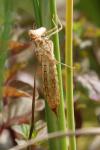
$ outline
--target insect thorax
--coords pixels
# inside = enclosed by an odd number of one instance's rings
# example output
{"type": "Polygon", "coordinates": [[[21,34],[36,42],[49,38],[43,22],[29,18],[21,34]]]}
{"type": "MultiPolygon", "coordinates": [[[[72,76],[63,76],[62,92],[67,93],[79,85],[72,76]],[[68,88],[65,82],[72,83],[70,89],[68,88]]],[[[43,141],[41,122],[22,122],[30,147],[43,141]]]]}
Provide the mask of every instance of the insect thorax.
{"type": "Polygon", "coordinates": [[[53,48],[53,42],[50,40],[46,38],[39,38],[37,39],[36,39],[33,41],[35,54],[38,56],[38,55],[42,55],[43,57],[47,56],[45,57],[49,57],[47,58],[51,60],[54,59],[53,48]]]}

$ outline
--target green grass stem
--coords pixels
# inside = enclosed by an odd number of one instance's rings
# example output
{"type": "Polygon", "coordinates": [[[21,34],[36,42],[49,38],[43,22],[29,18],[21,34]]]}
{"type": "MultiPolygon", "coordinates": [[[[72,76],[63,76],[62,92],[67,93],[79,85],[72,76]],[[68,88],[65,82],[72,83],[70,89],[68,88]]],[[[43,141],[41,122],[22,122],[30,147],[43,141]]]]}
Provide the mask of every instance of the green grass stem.
{"type": "Polygon", "coordinates": [[[42,24],[41,18],[41,14],[40,10],[39,1],[37,0],[32,0],[34,9],[34,14],[35,20],[37,27],[40,27],[42,24]]]}
{"type": "MultiPolygon", "coordinates": [[[[61,65],[59,65],[61,64],[57,65],[58,77],[59,81],[60,93],[61,97],[60,98],[60,105],[58,109],[58,127],[59,131],[66,131],[66,123],[65,119],[64,104],[63,90],[62,81],[62,76],[61,69],[61,65]]],[[[51,19],[50,18],[51,22],[51,26],[52,28],[54,27],[54,23],[53,23],[52,19],[54,19],[54,21],[57,25],[58,23],[58,19],[57,21],[58,16],[57,15],[56,0],[50,0],[50,5],[51,19]]],[[[60,62],[61,61],[60,57],[60,53],[59,40],[58,31],[55,35],[54,33],[52,40],[53,38],[54,47],[54,51],[56,59],[60,62]]],[[[66,138],[63,138],[59,140],[60,144],[60,150],[67,150],[67,142],[66,138]]]]}
{"type": "MultiPolygon", "coordinates": [[[[58,124],[56,115],[52,111],[49,107],[46,101],[45,106],[45,110],[47,125],[48,131],[49,133],[53,132],[58,131],[58,124]]],[[[43,1],[40,0],[41,12],[42,16],[42,26],[46,27],[48,30],[48,28],[50,29],[52,28],[51,24],[50,15],[50,1],[48,0],[49,1],[45,0],[41,0],[43,1]]],[[[49,149],[52,150],[60,150],[60,147],[58,139],[50,139],[49,142],[49,149]]]]}
{"type": "MultiPolygon", "coordinates": [[[[72,42],[73,38],[72,34],[73,28],[73,0],[66,0],[66,41],[65,48],[66,46],[65,51],[65,63],[70,66],[73,67],[73,55],[72,42]]],[[[75,131],[75,127],[74,114],[74,107],[73,92],[73,70],[68,68],[66,68],[66,97],[67,113],[67,125],[69,130],[74,131],[75,131]]],[[[75,136],[73,136],[69,138],[69,149],[72,150],[76,150],[76,141],[75,136]]]]}
{"type": "MultiPolygon", "coordinates": [[[[66,129],[65,115],[64,110],[64,103],[63,94],[62,81],[61,66],[59,66],[61,65],[57,66],[59,82],[61,97],[60,105],[58,111],[58,119],[56,116],[51,110],[48,106],[47,101],[46,104],[46,109],[45,107],[46,113],[46,118],[47,122],[48,132],[53,132],[58,130],[61,131],[65,131],[66,129]]],[[[56,0],[42,0],[42,1],[40,0],[39,3],[39,4],[41,11],[41,15],[40,15],[38,10],[38,15],[42,17],[42,24],[39,24],[39,26],[43,26],[48,28],[50,29],[54,27],[54,25],[52,19],[54,19],[55,23],[59,24],[58,23],[57,19],[56,4],[56,0]],[[48,7],[49,5],[50,7],[50,8],[48,7]]],[[[66,138],[61,138],[63,139],[54,139],[49,140],[49,142],[50,150],[67,150],[67,142],[66,138]]],[[[60,55],[59,40],[58,33],[57,33],[51,38],[53,39],[54,47],[55,56],[58,61],[60,61],[60,55]]],[[[37,16],[36,19],[38,19],[37,16]]]]}
{"type": "MultiPolygon", "coordinates": [[[[49,15],[49,4],[47,0],[41,0],[43,1],[39,1],[39,5],[35,4],[38,2],[34,1],[35,6],[36,6],[34,10],[35,17],[36,23],[38,27],[44,26],[45,27],[49,27],[50,23],[51,22],[47,20],[47,19],[49,15]],[[41,21],[37,22],[38,18],[41,18],[41,21]],[[36,13],[36,12],[35,12],[38,8],[39,10],[37,13],[37,16],[36,13]],[[44,17],[45,11],[46,9],[46,14],[44,17]],[[41,11],[41,15],[40,13],[41,11]]],[[[55,115],[51,110],[48,105],[46,101],[45,104],[45,110],[47,125],[49,134],[51,132],[57,131],[58,130],[57,123],[57,119],[55,115]]],[[[50,139],[49,142],[49,149],[52,150],[60,150],[59,148],[59,144],[57,140],[58,139],[50,139]]]]}

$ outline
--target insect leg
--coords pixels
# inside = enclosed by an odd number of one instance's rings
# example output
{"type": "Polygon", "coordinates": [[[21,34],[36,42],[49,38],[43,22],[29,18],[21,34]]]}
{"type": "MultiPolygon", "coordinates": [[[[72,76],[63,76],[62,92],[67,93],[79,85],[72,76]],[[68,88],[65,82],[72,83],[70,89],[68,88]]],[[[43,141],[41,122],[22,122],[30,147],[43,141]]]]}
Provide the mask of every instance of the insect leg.
{"type": "Polygon", "coordinates": [[[68,68],[72,70],[77,68],[72,66],[71,66],[61,62],[55,59],[52,60],[52,65],[53,63],[57,65],[61,64],[63,66],[68,68]]]}
{"type": "Polygon", "coordinates": [[[45,33],[48,34],[46,37],[49,38],[53,35],[61,31],[63,27],[61,22],[57,16],[58,24],[60,25],[59,29],[58,27],[54,20],[54,16],[52,20],[55,27],[50,30],[47,32],[45,33]]]}

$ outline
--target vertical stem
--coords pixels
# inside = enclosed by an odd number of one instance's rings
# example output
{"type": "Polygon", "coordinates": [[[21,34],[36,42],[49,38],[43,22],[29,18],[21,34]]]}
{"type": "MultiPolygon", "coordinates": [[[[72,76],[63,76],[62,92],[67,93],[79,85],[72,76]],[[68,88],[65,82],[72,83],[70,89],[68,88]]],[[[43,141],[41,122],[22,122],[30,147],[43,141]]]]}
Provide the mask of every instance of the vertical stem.
{"type": "Polygon", "coordinates": [[[34,86],[33,90],[32,103],[32,113],[31,122],[29,135],[28,139],[31,139],[32,138],[32,134],[35,128],[34,127],[34,118],[35,104],[35,98],[36,86],[36,82],[35,84],[36,80],[36,72],[34,75],[34,86]]]}
{"type": "MultiPolygon", "coordinates": [[[[58,129],[57,116],[53,113],[55,112],[52,112],[47,103],[46,101],[45,113],[46,111],[46,118],[48,131],[49,133],[57,131],[58,129]]],[[[49,149],[52,150],[60,150],[59,140],[57,139],[50,139],[49,142],[49,149]]]]}
{"type": "MultiPolygon", "coordinates": [[[[39,27],[43,26],[45,27],[49,27],[50,25],[50,21],[48,19],[49,17],[49,0],[48,1],[46,0],[41,0],[43,1],[39,0],[38,3],[39,1],[39,5],[37,5],[37,1],[38,0],[33,0],[34,3],[32,3],[36,6],[34,6],[35,10],[34,8],[35,20],[37,20],[39,19],[37,18],[41,18],[41,21],[37,21],[39,22],[36,21],[38,28],[39,27]],[[44,18],[44,16],[45,12],[46,14],[44,18]],[[39,11],[36,10],[39,9],[39,11]],[[46,13],[45,11],[46,9],[46,13]],[[41,11],[41,15],[40,13],[41,11]],[[37,16],[36,14],[37,12],[37,16]]],[[[51,110],[48,105],[46,101],[45,103],[45,107],[46,117],[48,132],[52,132],[57,131],[58,127],[57,126],[57,119],[55,115],[51,110]]],[[[60,150],[59,147],[59,143],[57,139],[50,139],[49,142],[49,149],[52,150],[60,150]]]]}
{"type": "MultiPolygon", "coordinates": [[[[33,90],[32,103],[32,112],[31,121],[29,135],[28,140],[32,138],[32,134],[35,128],[34,125],[34,117],[35,103],[35,94],[36,90],[35,92],[36,88],[36,72],[34,75],[34,86],[33,90]]],[[[27,150],[31,150],[32,148],[33,147],[29,146],[28,145],[27,150]]]]}
{"type": "MultiPolygon", "coordinates": [[[[73,55],[72,42],[73,38],[72,34],[73,24],[73,0],[66,0],[66,43],[65,48],[66,46],[65,53],[65,63],[70,66],[72,67],[73,65],[73,55]]],[[[71,131],[75,131],[74,115],[74,108],[73,93],[73,70],[68,68],[66,68],[66,86],[67,84],[66,89],[66,97],[67,113],[67,121],[68,129],[73,130],[71,131]]],[[[76,150],[76,141],[75,136],[73,136],[69,138],[69,144],[70,150],[76,150]]]]}
{"type": "Polygon", "coordinates": [[[32,0],[34,9],[35,20],[38,28],[39,27],[40,27],[42,23],[41,20],[41,15],[40,10],[39,1],[37,0],[32,0]]]}
{"type": "MultiPolygon", "coordinates": [[[[60,64],[57,68],[58,72],[59,84],[60,88],[61,98],[60,104],[58,112],[58,119],[55,115],[50,109],[48,106],[47,101],[46,104],[46,117],[47,121],[48,131],[51,132],[57,131],[58,128],[60,132],[61,131],[65,131],[66,129],[65,115],[64,110],[64,100],[63,96],[62,79],[61,68],[60,64]]],[[[42,25],[46,27],[47,26],[51,28],[55,25],[53,24],[52,20],[54,17],[54,20],[57,24],[57,20],[56,16],[57,18],[56,5],[56,0],[47,0],[49,1],[42,0],[42,1],[40,0],[39,3],[39,7],[43,6],[43,8],[47,8],[48,3],[50,6],[50,12],[48,11],[46,11],[45,13],[45,9],[41,10],[42,14],[45,14],[46,13],[46,17],[47,15],[48,17],[49,18],[45,17],[46,18],[48,19],[45,19],[44,18],[44,16],[42,16],[42,25]],[[51,13],[51,17],[49,17],[49,13],[51,13]],[[42,12],[43,10],[44,12],[42,12]]],[[[67,143],[66,138],[64,138],[57,140],[58,139],[49,140],[50,146],[50,150],[67,150],[67,143]]],[[[53,37],[53,39],[55,55],[58,61],[60,61],[60,55],[59,42],[58,33],[56,33],[53,37]]],[[[38,25],[41,26],[41,24],[38,25]]],[[[39,13],[38,15],[40,15],[39,13]]]]}
{"type": "MultiPolygon", "coordinates": [[[[42,15],[41,14],[42,20],[42,26],[46,27],[51,29],[52,28],[51,23],[52,18],[50,21],[50,7],[49,9],[50,5],[50,1],[48,0],[42,0],[42,1],[40,0],[41,13],[42,15]],[[46,12],[46,16],[45,14],[46,12]]],[[[58,129],[57,117],[56,116],[49,107],[46,101],[45,103],[45,110],[47,125],[48,131],[49,133],[57,131],[58,129]]],[[[60,150],[59,145],[59,141],[56,139],[50,139],[49,142],[49,149],[52,150],[60,150]]]]}
{"type": "MultiPolygon", "coordinates": [[[[58,109],[58,127],[59,131],[65,131],[66,129],[65,113],[64,110],[64,102],[63,91],[62,80],[61,65],[59,65],[58,67],[57,65],[58,77],[59,81],[60,93],[61,97],[60,98],[60,105],[58,109]]],[[[56,59],[60,62],[61,58],[60,60],[60,52],[59,41],[59,37],[57,32],[53,37],[54,49],[56,59]]],[[[52,21],[53,18],[54,20],[57,25],[58,24],[57,21],[57,13],[56,4],[56,0],[50,0],[50,7],[51,17],[51,21],[52,21]]],[[[66,138],[62,138],[60,139],[59,140],[60,146],[60,150],[67,150],[67,142],[66,138]]],[[[53,28],[54,26],[53,22],[51,22],[51,23],[52,25],[53,28]]]]}

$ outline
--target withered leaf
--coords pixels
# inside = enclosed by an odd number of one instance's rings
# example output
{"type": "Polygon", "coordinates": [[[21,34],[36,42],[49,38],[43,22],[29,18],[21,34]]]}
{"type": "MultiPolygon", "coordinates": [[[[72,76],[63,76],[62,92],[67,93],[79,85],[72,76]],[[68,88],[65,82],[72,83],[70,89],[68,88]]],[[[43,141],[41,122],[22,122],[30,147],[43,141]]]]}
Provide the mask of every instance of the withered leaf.
{"type": "Polygon", "coordinates": [[[3,96],[6,97],[18,97],[16,98],[21,97],[31,97],[31,95],[29,93],[22,91],[10,86],[5,86],[3,90],[3,96]]]}
{"type": "Polygon", "coordinates": [[[9,43],[9,47],[11,50],[11,54],[15,55],[16,54],[20,53],[21,52],[27,48],[28,48],[30,44],[28,43],[24,43],[16,41],[10,41],[9,43]]]}

